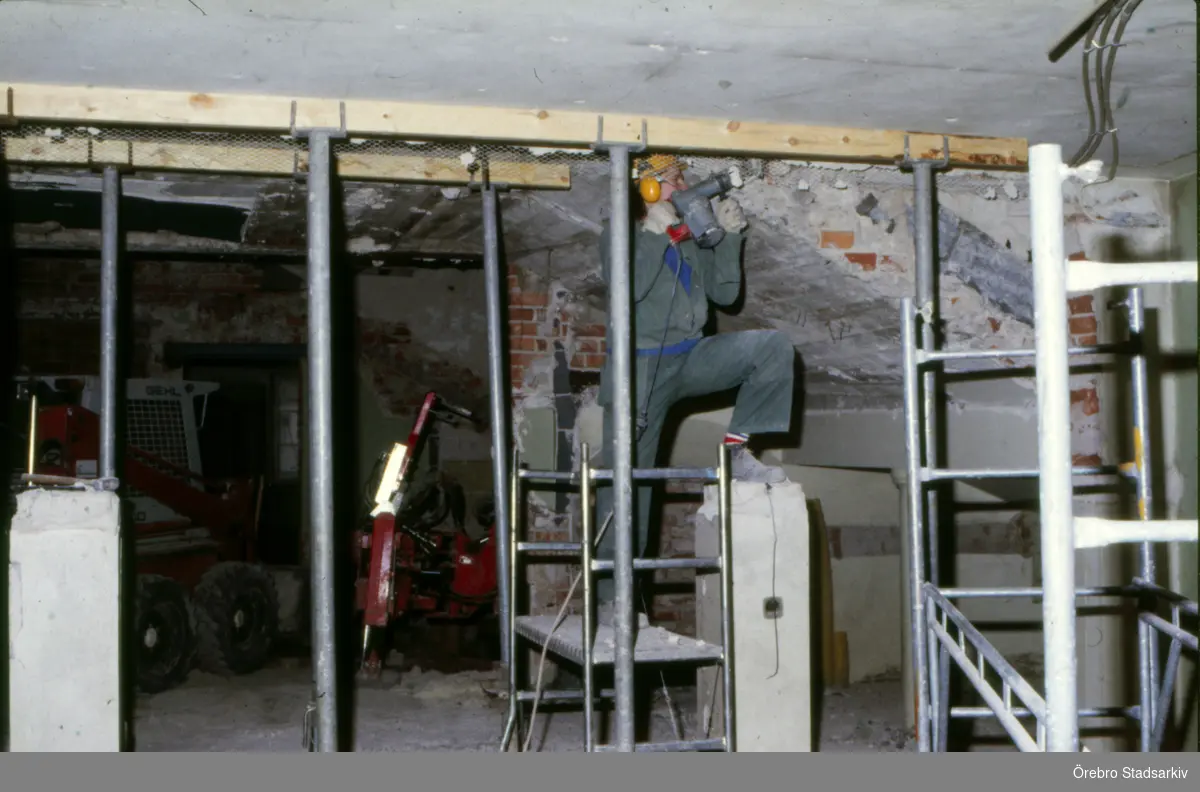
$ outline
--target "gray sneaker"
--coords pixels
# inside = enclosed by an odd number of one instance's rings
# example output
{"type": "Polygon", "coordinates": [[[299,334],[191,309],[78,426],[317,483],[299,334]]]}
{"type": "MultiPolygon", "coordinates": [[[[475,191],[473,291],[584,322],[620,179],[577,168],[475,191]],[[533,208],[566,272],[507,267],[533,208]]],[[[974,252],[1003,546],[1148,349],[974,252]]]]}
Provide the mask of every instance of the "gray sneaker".
{"type": "MultiPolygon", "coordinates": [[[[612,603],[602,603],[597,606],[597,627],[611,627],[613,622],[614,612],[614,607],[612,603]]],[[[639,629],[644,629],[650,626],[647,615],[641,612],[637,612],[638,625],[639,629]]]]}
{"type": "Polygon", "coordinates": [[[730,456],[733,478],[739,481],[754,483],[771,484],[779,484],[788,480],[786,474],[781,467],[766,465],[756,458],[744,444],[731,447],[730,456]]]}

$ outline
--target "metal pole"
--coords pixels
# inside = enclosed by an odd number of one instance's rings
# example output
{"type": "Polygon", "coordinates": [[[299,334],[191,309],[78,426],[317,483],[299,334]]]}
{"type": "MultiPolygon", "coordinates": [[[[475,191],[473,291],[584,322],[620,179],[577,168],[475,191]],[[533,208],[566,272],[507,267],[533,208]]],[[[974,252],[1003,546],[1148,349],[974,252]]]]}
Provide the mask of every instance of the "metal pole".
{"type": "Polygon", "coordinates": [[[930,683],[930,707],[931,711],[930,726],[930,740],[932,752],[941,752],[942,741],[941,736],[942,721],[941,714],[943,705],[941,679],[941,647],[934,629],[933,611],[926,611],[927,646],[930,683]]]}
{"type": "Polygon", "coordinates": [[[616,720],[616,751],[632,753],[635,749],[634,649],[636,624],[633,617],[633,470],[632,369],[631,361],[632,319],[629,203],[630,159],[628,146],[614,145],[610,148],[611,255],[610,268],[610,311],[613,388],[613,493],[615,540],[614,567],[615,696],[616,720]]]}
{"type": "Polygon", "coordinates": [[[104,167],[102,196],[101,313],[101,391],[100,468],[98,472],[101,478],[116,478],[116,428],[118,403],[117,360],[118,349],[117,326],[118,292],[119,209],[121,187],[121,178],[116,166],[104,167]]]}
{"type": "Polygon", "coordinates": [[[523,533],[524,523],[521,495],[521,481],[517,473],[520,469],[520,460],[519,449],[513,448],[512,473],[510,477],[509,506],[512,517],[510,531],[508,557],[509,565],[506,574],[510,605],[505,626],[509,638],[510,654],[508,665],[510,696],[510,727],[506,740],[513,738],[515,729],[517,751],[522,747],[521,720],[523,712],[517,695],[520,683],[519,672],[518,653],[515,648],[516,641],[515,620],[515,605],[518,595],[518,580],[519,564],[518,543],[523,533]]]}
{"type": "Polygon", "coordinates": [[[1075,574],[1075,538],[1073,520],[1068,354],[1068,323],[1066,299],[1062,181],[1065,175],[1059,145],[1043,144],[1030,147],[1030,188],[1035,310],[1036,373],[1039,449],[1044,632],[1047,752],[1078,752],[1075,574]]]}
{"type": "MultiPolygon", "coordinates": [[[[1153,512],[1149,402],[1147,391],[1147,366],[1144,341],[1145,321],[1142,289],[1134,287],[1130,290],[1126,304],[1128,313],[1129,339],[1135,351],[1130,360],[1132,388],[1133,439],[1138,511],[1138,520],[1150,520],[1153,512]]],[[[1153,751],[1154,726],[1156,719],[1157,635],[1144,621],[1138,620],[1140,730],[1141,752],[1153,751]]],[[[1139,548],[1139,577],[1150,583],[1155,583],[1156,568],[1153,542],[1142,542],[1139,548]]]]}
{"type": "Polygon", "coordinates": [[[595,747],[594,723],[595,719],[595,682],[594,653],[595,631],[594,577],[593,562],[594,553],[592,487],[589,444],[582,443],[580,449],[581,464],[580,468],[581,486],[582,555],[583,615],[583,630],[585,725],[585,752],[593,752],[595,747]]]}
{"type": "Polygon", "coordinates": [[[338,746],[337,669],[334,602],[334,562],[335,544],[333,435],[331,261],[331,151],[329,131],[314,130],[309,133],[309,165],[307,183],[308,216],[307,221],[308,256],[307,269],[308,311],[309,467],[308,471],[311,503],[312,591],[312,651],[316,691],[316,749],[321,752],[337,752],[338,746]]]}
{"type": "MultiPolygon", "coordinates": [[[[509,570],[510,535],[511,529],[507,492],[509,476],[507,451],[509,442],[508,425],[509,390],[503,344],[506,330],[502,322],[504,283],[500,269],[498,216],[496,188],[490,185],[482,190],[484,242],[484,261],[488,334],[490,402],[493,470],[493,491],[496,504],[496,562],[499,582],[497,604],[500,623],[506,625],[511,604],[508,587],[503,584],[509,570]]],[[[501,663],[509,664],[511,650],[507,631],[501,630],[501,663]]]]}
{"type": "Polygon", "coordinates": [[[929,709],[928,656],[926,648],[927,628],[924,613],[923,586],[925,579],[924,546],[922,527],[922,488],[920,474],[920,445],[918,392],[918,372],[915,361],[916,345],[914,330],[915,316],[912,299],[906,297],[901,300],[902,351],[904,372],[904,406],[908,493],[908,530],[910,574],[910,598],[913,666],[916,672],[918,748],[920,752],[929,752],[931,744],[929,730],[929,709]]]}
{"type": "MultiPolygon", "coordinates": [[[[933,247],[933,162],[912,162],[915,191],[914,202],[914,237],[916,257],[915,286],[917,309],[922,318],[920,337],[920,349],[925,352],[935,352],[935,325],[937,318],[936,286],[937,268],[933,247]]],[[[937,396],[938,390],[937,374],[930,366],[923,372],[923,430],[925,450],[925,467],[938,468],[937,396]]],[[[940,489],[936,485],[926,488],[929,573],[929,580],[936,585],[940,582],[938,500],[940,489]]]]}
{"type": "Polygon", "coordinates": [[[734,661],[735,654],[732,615],[732,512],[730,450],[728,446],[722,445],[719,450],[719,500],[720,522],[721,612],[721,630],[723,653],[722,661],[723,713],[726,752],[736,752],[736,707],[734,661]]]}
{"type": "MultiPolygon", "coordinates": [[[[1155,708],[1154,725],[1150,746],[1143,751],[1157,752],[1161,751],[1169,711],[1182,651],[1182,643],[1176,639],[1171,642],[1162,685],[1155,708]]],[[[1148,629],[1152,629],[1149,625],[1145,625],[1148,629]]]]}
{"type": "Polygon", "coordinates": [[[947,752],[950,710],[950,682],[951,660],[948,649],[939,641],[937,641],[939,659],[938,663],[937,684],[939,703],[936,713],[937,723],[937,737],[936,752],[947,752]]]}

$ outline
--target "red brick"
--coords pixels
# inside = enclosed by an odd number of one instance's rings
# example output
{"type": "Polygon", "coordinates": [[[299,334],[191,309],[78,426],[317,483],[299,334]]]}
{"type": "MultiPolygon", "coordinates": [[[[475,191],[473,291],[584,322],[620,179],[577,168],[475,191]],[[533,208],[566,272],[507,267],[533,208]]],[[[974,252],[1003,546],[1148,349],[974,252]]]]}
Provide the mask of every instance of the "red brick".
{"type": "Polygon", "coordinates": [[[511,349],[515,351],[524,351],[531,352],[544,351],[546,343],[545,340],[528,337],[520,337],[511,339],[511,349]]]}
{"type": "Polygon", "coordinates": [[[593,339],[583,339],[577,341],[575,347],[577,353],[599,353],[602,349],[600,341],[593,339]]]}
{"type": "Polygon", "coordinates": [[[988,320],[990,326],[993,332],[998,332],[1001,326],[1001,321],[993,317],[989,317],[988,320]]]}
{"type": "Polygon", "coordinates": [[[1070,319],[1069,324],[1070,333],[1076,335],[1094,334],[1097,330],[1097,323],[1094,316],[1078,316],[1070,319]]]}
{"type": "Polygon", "coordinates": [[[1073,390],[1070,394],[1070,401],[1072,406],[1079,404],[1084,415],[1096,415],[1099,411],[1098,395],[1095,387],[1073,390]]]}
{"type": "Polygon", "coordinates": [[[1101,459],[1099,455],[1093,454],[1074,454],[1072,457],[1072,465],[1079,467],[1097,467],[1101,465],[1101,459]]]}
{"type": "Polygon", "coordinates": [[[1069,255],[1068,259],[1072,261],[1082,261],[1087,259],[1085,252],[1074,252],[1069,255]]]}
{"type": "Polygon", "coordinates": [[[510,322],[521,321],[532,321],[536,317],[533,309],[520,307],[510,309],[509,316],[510,322]]]}
{"type": "Polygon", "coordinates": [[[846,253],[846,258],[851,262],[858,265],[865,271],[875,271],[877,263],[877,256],[873,253],[846,253]]]}
{"type": "Polygon", "coordinates": [[[586,325],[580,326],[575,329],[575,336],[578,338],[586,337],[591,338],[598,338],[602,339],[606,337],[607,333],[607,329],[605,325],[601,324],[595,325],[586,325]]]}
{"type": "Polygon", "coordinates": [[[539,335],[540,328],[535,322],[510,322],[510,335],[516,337],[522,336],[535,337],[539,335]]]}
{"type": "Polygon", "coordinates": [[[513,305],[528,306],[545,306],[548,302],[548,294],[544,293],[530,292],[523,292],[510,295],[510,302],[513,305]]]}
{"type": "Polygon", "coordinates": [[[1094,334],[1090,335],[1079,336],[1073,339],[1076,346],[1095,346],[1098,342],[1097,336],[1094,334]]]}
{"type": "Polygon", "coordinates": [[[1094,313],[1093,295],[1082,295],[1068,299],[1068,304],[1070,315],[1084,315],[1094,313]]]}
{"type": "Polygon", "coordinates": [[[820,247],[825,248],[830,248],[849,249],[853,248],[855,240],[855,234],[851,231],[822,231],[820,239],[820,247]]]}

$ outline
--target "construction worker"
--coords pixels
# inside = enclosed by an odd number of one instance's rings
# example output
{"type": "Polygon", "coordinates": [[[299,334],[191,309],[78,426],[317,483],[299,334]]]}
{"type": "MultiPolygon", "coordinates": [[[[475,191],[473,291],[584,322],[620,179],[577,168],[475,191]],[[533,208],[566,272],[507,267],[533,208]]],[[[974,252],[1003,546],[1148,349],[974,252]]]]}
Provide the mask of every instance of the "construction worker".
{"type": "MultiPolygon", "coordinates": [[[[705,336],[710,300],[718,306],[730,306],[738,299],[742,280],[741,251],[746,220],[740,206],[730,197],[718,199],[715,217],[726,233],[713,249],[699,248],[669,200],[674,191],[688,188],[683,177],[684,164],[675,157],[657,155],[642,163],[637,192],[632,199],[631,271],[635,352],[632,362],[635,435],[634,467],[645,468],[658,466],[660,438],[669,409],[679,400],[739,388],[725,443],[731,447],[731,473],[736,480],[773,484],[787,480],[782,468],[766,466],[747,449],[748,440],[755,434],[786,432],[790,427],[794,377],[794,347],[782,332],[771,330],[742,331],[705,336]]],[[[603,467],[612,469],[612,377],[611,350],[602,373],[599,400],[604,409],[603,467]]],[[[645,551],[649,534],[652,484],[635,486],[635,558],[645,551]]],[[[597,581],[598,623],[611,624],[613,580],[608,574],[597,581]]],[[[597,494],[598,528],[603,526],[612,509],[612,486],[602,486],[597,494]]],[[[610,521],[597,549],[597,558],[612,559],[616,529],[610,521]]],[[[609,282],[610,226],[606,222],[600,240],[603,276],[609,282]]],[[[635,593],[635,607],[649,608],[643,597],[635,593]]]]}

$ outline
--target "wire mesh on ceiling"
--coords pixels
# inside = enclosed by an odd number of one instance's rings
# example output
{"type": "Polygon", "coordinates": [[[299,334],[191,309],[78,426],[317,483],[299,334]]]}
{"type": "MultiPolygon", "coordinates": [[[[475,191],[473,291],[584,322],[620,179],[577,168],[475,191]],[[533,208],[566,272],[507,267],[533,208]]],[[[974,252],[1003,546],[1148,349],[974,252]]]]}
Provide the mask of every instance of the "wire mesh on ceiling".
{"type": "MultiPolygon", "coordinates": [[[[285,176],[302,175],[307,169],[307,141],[286,133],[209,131],[185,129],[87,125],[55,126],[25,122],[0,130],[6,161],[24,166],[93,167],[116,165],[138,170],[285,176]]],[[[542,147],[454,140],[419,141],[390,138],[352,137],[333,141],[332,148],[340,177],[350,179],[458,183],[483,181],[485,171],[490,182],[532,187],[568,188],[572,176],[608,174],[608,155],[585,148],[542,147]]],[[[751,178],[766,175],[766,159],[733,156],[682,156],[692,169],[705,173],[737,165],[751,178]]],[[[649,158],[649,153],[632,157],[634,168],[649,158]]]]}
{"type": "MultiPolygon", "coordinates": [[[[134,171],[286,177],[301,176],[307,171],[307,141],[282,132],[239,132],[105,125],[52,125],[24,122],[0,129],[0,153],[9,165],[30,168],[96,168],[113,164],[134,171]]],[[[530,189],[568,189],[575,178],[606,176],[610,165],[607,154],[583,148],[525,146],[460,140],[410,140],[376,137],[352,137],[331,143],[340,178],[351,181],[379,181],[460,185],[485,181],[530,189]]],[[[700,177],[737,165],[746,180],[799,189],[822,182],[834,183],[848,170],[858,171],[854,179],[884,187],[909,187],[911,175],[891,165],[832,164],[766,157],[697,155],[679,155],[693,173],[700,177]]],[[[958,169],[938,175],[940,186],[986,194],[1003,181],[1007,192],[1026,190],[1022,175],[958,169]]],[[[633,155],[635,167],[652,155],[633,155]]]]}

